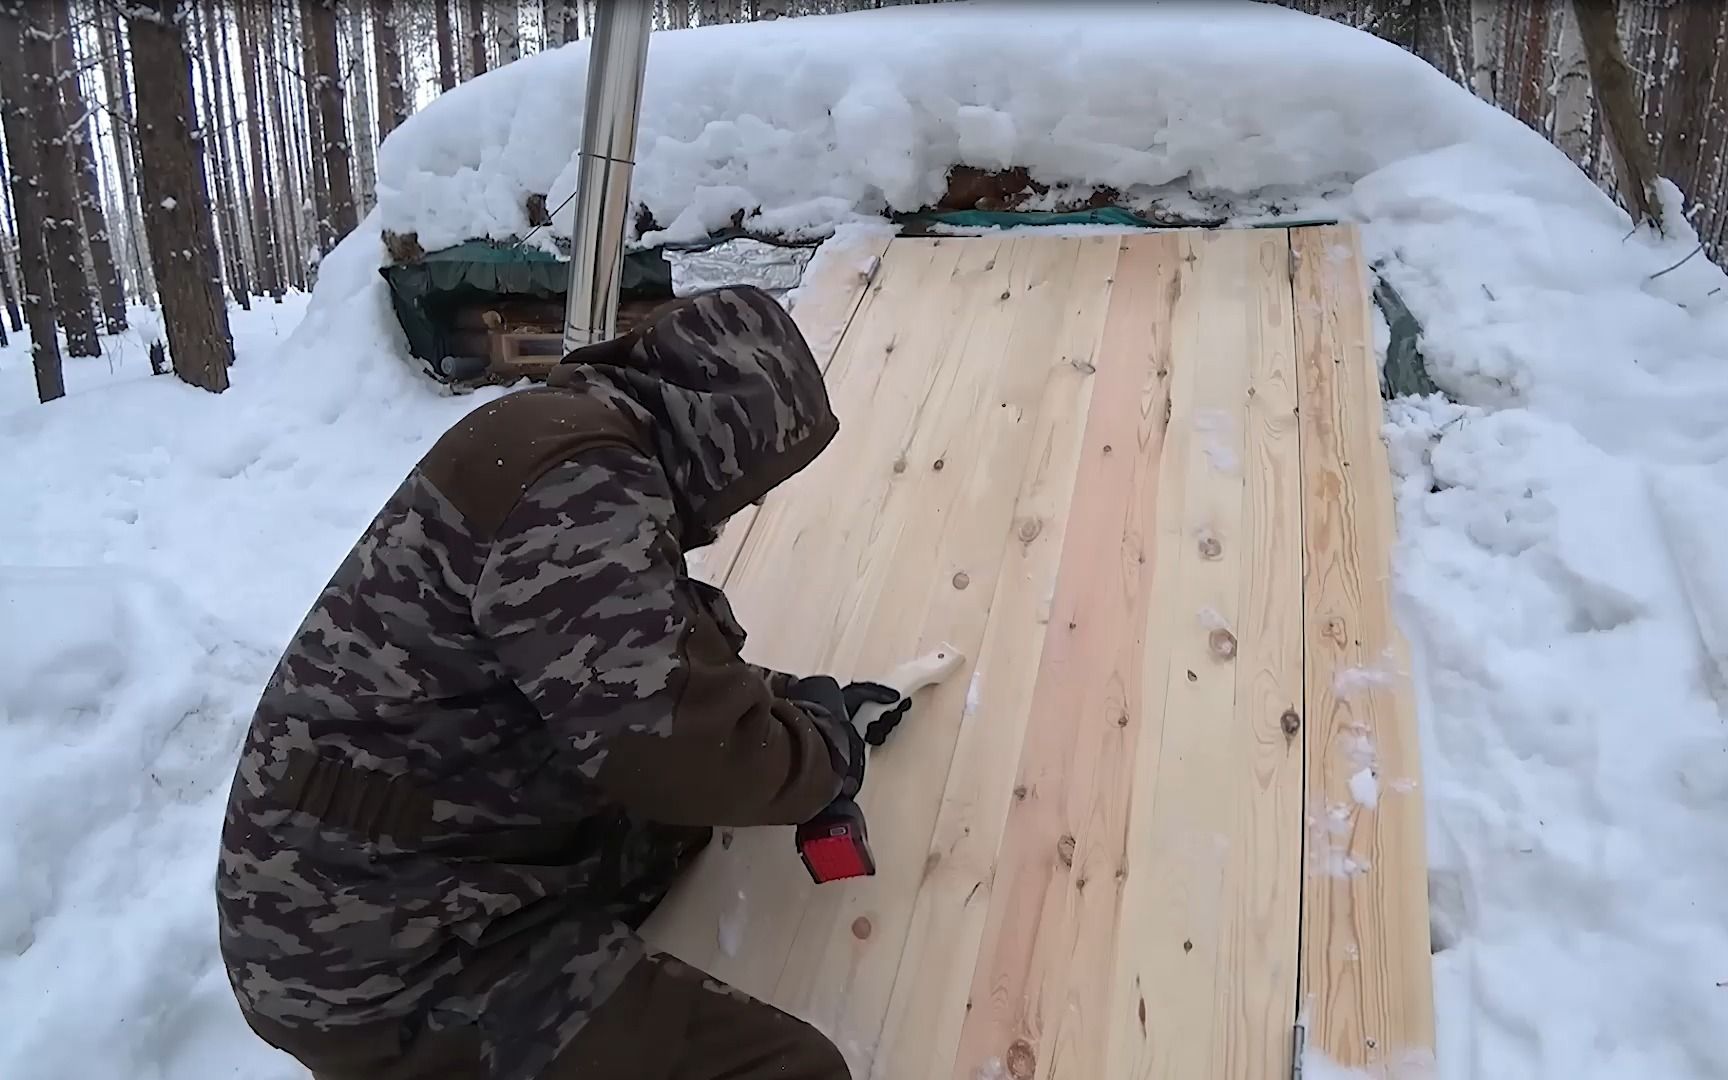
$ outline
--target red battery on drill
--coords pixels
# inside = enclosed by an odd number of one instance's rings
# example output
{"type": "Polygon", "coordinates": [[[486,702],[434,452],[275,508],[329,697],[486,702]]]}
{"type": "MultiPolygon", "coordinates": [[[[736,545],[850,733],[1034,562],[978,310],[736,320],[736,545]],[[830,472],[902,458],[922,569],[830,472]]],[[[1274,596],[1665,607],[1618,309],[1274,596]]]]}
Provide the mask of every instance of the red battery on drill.
{"type": "Polygon", "coordinates": [[[876,867],[869,847],[865,822],[860,809],[852,799],[840,798],[831,803],[822,813],[796,828],[796,842],[800,856],[812,878],[818,884],[858,877],[874,875],[876,867]]]}

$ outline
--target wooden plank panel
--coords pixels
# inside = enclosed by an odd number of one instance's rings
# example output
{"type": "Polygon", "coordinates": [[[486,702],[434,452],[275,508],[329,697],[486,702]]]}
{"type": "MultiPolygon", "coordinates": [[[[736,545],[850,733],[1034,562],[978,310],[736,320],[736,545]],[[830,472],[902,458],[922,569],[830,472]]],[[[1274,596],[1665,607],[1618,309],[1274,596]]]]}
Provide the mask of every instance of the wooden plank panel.
{"type": "MultiPolygon", "coordinates": [[[[911,328],[926,347],[939,349],[954,321],[941,309],[964,246],[955,242],[903,240],[892,243],[826,373],[830,396],[842,426],[834,444],[758,509],[727,582],[728,596],[749,637],[745,652],[752,661],[799,673],[821,671],[857,600],[851,593],[856,564],[866,559],[895,475],[883,460],[886,449],[904,440],[913,404],[928,392],[934,364],[887,364],[902,328],[911,328]]],[[[655,946],[760,994],[771,990],[811,885],[792,851],[792,839],[786,830],[758,829],[724,833],[644,926],[644,936],[655,946]],[[778,921],[760,934],[752,933],[766,912],[778,921]]]]}
{"type": "MultiPolygon", "coordinates": [[[[881,258],[886,252],[890,237],[885,233],[864,238],[831,257],[817,256],[806,273],[790,313],[824,373],[828,370],[850,323],[862,307],[866,294],[880,267],[881,258]]],[[[718,586],[725,585],[757,513],[757,506],[747,506],[728,521],[716,543],[691,555],[688,561],[691,576],[718,586]]],[[[783,492],[769,493],[763,503],[785,497],[783,492]]]]}
{"type": "MultiPolygon", "coordinates": [[[[931,423],[921,430],[905,456],[913,463],[946,462],[927,476],[922,497],[938,510],[929,530],[900,537],[873,588],[880,602],[841,645],[842,662],[856,671],[877,670],[890,653],[915,640],[926,648],[949,641],[976,658],[988,624],[995,621],[998,574],[1006,553],[1022,545],[1029,524],[1019,513],[1017,496],[1034,455],[1049,387],[1084,381],[1084,373],[1059,358],[1060,339],[1076,287],[1107,289],[1114,243],[1089,260],[1090,276],[1077,276],[1081,254],[1100,249],[1096,241],[1020,237],[1006,243],[996,261],[1010,271],[1004,288],[982,282],[967,331],[953,342],[964,354],[954,367],[955,378],[932,396],[931,423]]],[[[818,889],[807,907],[775,996],[838,1038],[860,1076],[871,1071],[921,884],[929,869],[926,856],[972,693],[966,680],[957,679],[920,703],[917,718],[873,761],[863,797],[878,859],[878,876],[843,889],[818,889]]],[[[1068,475],[1046,482],[1071,484],[1075,458],[1068,457],[1068,475]]]]}
{"type": "MultiPolygon", "coordinates": [[[[994,859],[1008,805],[1054,592],[1057,563],[1067,531],[1069,503],[1080,458],[1080,443],[1100,361],[1104,318],[1118,271],[1119,239],[1096,237],[1078,243],[1063,308],[1041,372],[1038,404],[1025,417],[1034,424],[1029,460],[1016,499],[1013,533],[998,580],[987,632],[966,694],[965,717],[943,792],[940,809],[912,898],[909,925],[870,1077],[909,1078],[946,1076],[951,1068],[990,893],[994,859]]],[[[1043,348],[1041,335],[1017,337],[1016,348],[1043,348]]]]}
{"type": "Polygon", "coordinates": [[[1382,411],[1370,333],[1364,267],[1353,228],[1321,227],[1292,230],[1306,560],[1304,613],[1307,765],[1307,848],[1304,871],[1300,990],[1309,1046],[1346,1066],[1382,1069],[1431,1060],[1434,1041],[1423,818],[1413,700],[1407,680],[1349,678],[1349,672],[1409,670],[1390,606],[1391,493],[1389,472],[1380,435],[1382,411]]]}
{"type": "Polygon", "coordinates": [[[1139,744],[1123,910],[1111,1022],[1110,1077],[1267,1077],[1287,1069],[1295,998],[1302,772],[1300,743],[1283,731],[1283,715],[1301,703],[1299,472],[1295,425],[1287,235],[1282,230],[1183,235],[1190,268],[1172,317],[1174,401],[1158,515],[1158,562],[1145,656],[1148,708],[1162,709],[1159,740],[1139,744]]]}
{"type": "MultiPolygon", "coordinates": [[[[1015,530],[1014,500],[1029,452],[1036,408],[1079,245],[1071,240],[1019,238],[1002,243],[992,269],[971,286],[967,308],[955,312],[965,325],[950,345],[956,356],[939,360],[945,374],[928,401],[927,417],[902,455],[909,463],[899,495],[929,507],[923,521],[893,540],[864,585],[874,600],[841,638],[836,665],[856,673],[885,671],[910,641],[925,650],[948,642],[975,659],[989,619],[998,571],[1015,530]]],[[[872,1059],[963,715],[968,681],[957,677],[919,702],[917,716],[873,760],[862,798],[878,858],[877,876],[842,888],[814,890],[774,995],[838,1038],[860,1072],[872,1059]]]]}
{"type": "MultiPolygon", "coordinates": [[[[891,245],[868,298],[869,312],[844,339],[827,376],[842,430],[830,449],[784,488],[785,497],[761,508],[727,588],[735,610],[750,634],[745,654],[754,661],[797,673],[852,674],[840,646],[853,624],[868,618],[880,600],[872,587],[892,562],[899,539],[930,528],[953,484],[931,458],[914,468],[908,453],[920,429],[955,422],[931,413],[932,398],[954,383],[962,350],[951,347],[972,324],[960,314],[1005,291],[1011,269],[997,258],[1002,239],[898,240],[891,245]]],[[[692,886],[671,897],[653,932],[672,927],[658,943],[740,988],[771,1000],[814,888],[792,852],[788,830],[740,830],[698,867],[692,886]],[[726,944],[714,930],[716,896],[730,898],[717,919],[731,927],[726,944]]],[[[907,650],[888,665],[908,659],[917,652],[917,635],[898,643],[907,650]]]]}
{"type": "Polygon", "coordinates": [[[979,1070],[1003,1069],[1015,1078],[1050,1074],[1055,1036],[1068,1015],[1072,989],[1109,985],[1108,957],[1077,956],[1085,890],[1114,899],[1126,873],[1119,852],[1110,859],[1111,832],[1120,849],[1127,792],[1111,789],[1103,806],[1094,791],[1101,758],[1130,756],[1144,710],[1140,707],[1142,639],[1150,606],[1152,517],[1169,404],[1167,360],[1155,354],[1160,342],[1153,329],[1168,320],[1179,291],[1180,243],[1173,235],[1156,235],[1126,243],[1110,305],[1060,567],[1049,632],[1045,639],[965,1021],[962,1026],[952,1075],[970,1078],[979,1070]]]}

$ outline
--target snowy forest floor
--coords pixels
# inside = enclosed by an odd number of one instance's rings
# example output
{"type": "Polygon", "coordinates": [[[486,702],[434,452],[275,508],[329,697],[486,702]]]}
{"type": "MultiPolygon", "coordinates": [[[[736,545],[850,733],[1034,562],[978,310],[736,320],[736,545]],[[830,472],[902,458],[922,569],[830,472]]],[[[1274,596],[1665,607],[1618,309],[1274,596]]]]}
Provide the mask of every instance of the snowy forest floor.
{"type": "MultiPolygon", "coordinates": [[[[755,206],[763,222],[797,230],[930,203],[950,163],[1022,164],[1058,179],[1132,189],[1179,181],[1222,194],[1333,192],[1311,209],[1359,223],[1366,252],[1420,319],[1429,372],[1450,397],[1393,401],[1386,430],[1398,498],[1397,594],[1415,658],[1429,832],[1440,1075],[1448,1080],[1711,1080],[1728,1074],[1728,553],[1728,277],[1700,257],[1684,224],[1662,239],[1641,231],[1543,139],[1392,46],[1282,9],[1206,4],[1107,8],[1108,20],[1023,9],[1010,21],[965,4],[654,35],[636,185],[667,229],[701,233],[755,206]]],[[[462,85],[407,121],[380,151],[380,207],[327,259],[298,329],[290,304],[236,316],[234,388],[218,398],[149,372],[140,338],[108,360],[68,363],[69,398],[38,408],[21,344],[0,357],[0,730],[0,1077],[271,1080],[301,1075],[242,1025],[215,955],[212,879],[220,812],[246,718],[275,658],[320,587],[413,459],[480,396],[450,397],[410,370],[383,291],[379,229],[418,230],[424,244],[521,231],[527,194],[568,195],[586,56],[576,47],[539,54],[462,85]]]]}

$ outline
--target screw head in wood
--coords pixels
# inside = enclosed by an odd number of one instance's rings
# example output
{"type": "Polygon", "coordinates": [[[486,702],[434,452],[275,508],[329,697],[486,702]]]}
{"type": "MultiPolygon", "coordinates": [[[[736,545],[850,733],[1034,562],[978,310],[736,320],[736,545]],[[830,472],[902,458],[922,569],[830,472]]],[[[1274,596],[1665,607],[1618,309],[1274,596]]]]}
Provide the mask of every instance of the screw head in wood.
{"type": "Polygon", "coordinates": [[[952,579],[952,584],[955,589],[960,590],[966,589],[970,583],[969,575],[965,571],[960,571],[955,574],[952,579]]]}

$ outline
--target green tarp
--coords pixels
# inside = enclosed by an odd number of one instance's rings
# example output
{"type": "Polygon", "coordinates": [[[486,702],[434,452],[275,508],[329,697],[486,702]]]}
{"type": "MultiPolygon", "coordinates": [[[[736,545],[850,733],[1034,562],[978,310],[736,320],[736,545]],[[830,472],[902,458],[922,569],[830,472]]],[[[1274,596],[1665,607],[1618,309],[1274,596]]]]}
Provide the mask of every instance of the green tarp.
{"type": "MultiPolygon", "coordinates": [[[[569,263],[540,249],[488,241],[471,241],[424,255],[414,262],[383,267],[380,271],[389,286],[392,304],[414,356],[424,360],[445,375],[441,362],[450,352],[448,345],[454,308],[464,303],[485,302],[508,296],[547,299],[563,299],[568,289],[569,263]]],[[[627,253],[621,283],[624,295],[671,296],[670,268],[658,250],[627,253]]]]}
{"type": "MultiPolygon", "coordinates": [[[[537,248],[487,241],[471,241],[421,256],[416,262],[384,267],[380,271],[389,284],[393,306],[415,356],[427,361],[440,376],[456,374],[445,367],[452,316],[457,305],[509,297],[563,298],[567,290],[568,262],[537,248]]],[[[927,232],[932,225],[967,227],[1008,227],[1034,225],[1098,225],[1135,228],[1168,228],[1124,207],[1105,207],[1067,212],[981,211],[933,212],[906,216],[899,222],[907,233],[927,232]]],[[[1432,394],[1438,391],[1425,369],[1420,349],[1421,327],[1393,287],[1376,272],[1373,298],[1390,327],[1390,342],[1382,382],[1388,396],[1432,394]]],[[[672,295],[670,267],[659,248],[626,253],[621,284],[624,296],[666,297],[672,295]]],[[[729,229],[703,243],[678,245],[682,249],[700,249],[746,234],[742,229],[729,229]]],[[[1264,226],[1285,228],[1322,222],[1277,220],[1264,226]]]]}

